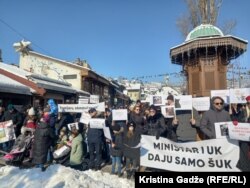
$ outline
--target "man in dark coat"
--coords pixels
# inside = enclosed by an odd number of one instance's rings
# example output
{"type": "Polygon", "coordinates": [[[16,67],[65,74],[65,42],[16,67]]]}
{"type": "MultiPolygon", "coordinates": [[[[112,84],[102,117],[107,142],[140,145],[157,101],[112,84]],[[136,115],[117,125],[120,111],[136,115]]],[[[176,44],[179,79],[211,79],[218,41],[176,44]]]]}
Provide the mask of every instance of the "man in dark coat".
{"type": "MultiPolygon", "coordinates": [[[[88,125],[87,138],[89,150],[90,158],[90,162],[89,167],[90,169],[99,170],[101,169],[102,157],[102,145],[104,137],[103,129],[90,128],[90,125],[88,125]]],[[[91,118],[95,118],[97,117],[97,113],[96,109],[92,108],[89,111],[91,118]]]]}

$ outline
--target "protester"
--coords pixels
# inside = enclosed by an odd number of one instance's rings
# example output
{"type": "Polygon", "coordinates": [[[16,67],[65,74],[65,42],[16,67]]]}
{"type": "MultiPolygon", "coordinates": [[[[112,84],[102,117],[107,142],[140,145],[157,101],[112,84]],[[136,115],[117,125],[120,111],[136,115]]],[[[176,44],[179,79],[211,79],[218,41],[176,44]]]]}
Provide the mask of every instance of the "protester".
{"type": "Polygon", "coordinates": [[[81,134],[79,134],[79,130],[75,127],[73,127],[71,131],[73,139],[72,142],[71,146],[70,159],[70,167],[79,170],[81,170],[81,166],[83,159],[84,154],[83,151],[83,138],[81,134]]]}
{"type": "Polygon", "coordinates": [[[126,168],[127,178],[129,179],[132,177],[134,177],[135,173],[138,169],[140,164],[140,146],[139,146],[141,135],[139,129],[136,128],[136,124],[133,122],[129,122],[126,128],[124,128],[123,145],[123,152],[124,156],[126,159],[126,168]]]}
{"type": "Polygon", "coordinates": [[[229,113],[225,110],[224,109],[224,101],[221,97],[217,96],[216,96],[212,98],[211,101],[210,109],[203,114],[200,125],[200,129],[204,134],[206,139],[212,139],[216,138],[215,127],[215,123],[222,122],[226,122],[231,121],[231,119],[229,113]]]}
{"type": "Polygon", "coordinates": [[[111,148],[110,152],[112,157],[112,167],[111,174],[117,174],[120,178],[122,175],[121,169],[122,157],[122,148],[123,146],[122,137],[123,139],[122,134],[124,133],[120,132],[121,127],[118,125],[114,125],[116,126],[112,126],[111,129],[113,133],[113,138],[111,142],[111,148]],[[116,169],[117,166],[117,171],[116,169]]]}
{"type": "Polygon", "coordinates": [[[40,120],[34,134],[33,154],[33,161],[32,161],[36,166],[37,168],[41,168],[42,171],[45,171],[45,166],[44,166],[47,161],[47,158],[49,150],[55,138],[55,135],[52,129],[49,125],[49,114],[47,113],[46,115],[46,112],[40,120]]]}
{"type": "MultiPolygon", "coordinates": [[[[91,128],[90,125],[88,125],[87,136],[88,145],[89,149],[90,161],[89,168],[95,170],[99,170],[101,169],[102,157],[102,145],[104,138],[104,136],[103,129],[101,129],[91,128]]],[[[95,108],[91,108],[89,111],[91,118],[97,118],[97,112],[95,108]]]]}

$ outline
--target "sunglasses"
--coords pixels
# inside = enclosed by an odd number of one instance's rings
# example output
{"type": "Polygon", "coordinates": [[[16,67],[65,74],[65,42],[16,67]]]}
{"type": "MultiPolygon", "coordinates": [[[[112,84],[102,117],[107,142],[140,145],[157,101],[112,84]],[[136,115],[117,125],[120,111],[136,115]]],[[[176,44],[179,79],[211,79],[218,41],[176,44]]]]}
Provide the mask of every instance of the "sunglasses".
{"type": "Polygon", "coordinates": [[[136,109],[134,110],[139,111],[141,109],[136,109]]]}
{"type": "Polygon", "coordinates": [[[223,103],[213,103],[216,105],[223,105],[223,103]]]}

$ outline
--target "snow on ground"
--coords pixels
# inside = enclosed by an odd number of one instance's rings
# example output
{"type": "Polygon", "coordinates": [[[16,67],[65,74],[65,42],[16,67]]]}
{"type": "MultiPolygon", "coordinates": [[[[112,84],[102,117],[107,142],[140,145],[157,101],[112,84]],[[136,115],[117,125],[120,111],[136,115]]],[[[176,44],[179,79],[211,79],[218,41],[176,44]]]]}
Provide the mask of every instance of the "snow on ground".
{"type": "Polygon", "coordinates": [[[86,188],[107,188],[111,187],[118,188],[130,188],[134,187],[134,180],[128,180],[124,178],[120,178],[115,175],[111,175],[108,173],[100,171],[94,171],[90,170],[86,171],[80,171],[72,169],[71,168],[56,164],[57,165],[52,165],[47,168],[45,172],[42,172],[40,168],[19,169],[19,168],[11,166],[5,166],[0,168],[0,187],[3,188],[86,188]]]}

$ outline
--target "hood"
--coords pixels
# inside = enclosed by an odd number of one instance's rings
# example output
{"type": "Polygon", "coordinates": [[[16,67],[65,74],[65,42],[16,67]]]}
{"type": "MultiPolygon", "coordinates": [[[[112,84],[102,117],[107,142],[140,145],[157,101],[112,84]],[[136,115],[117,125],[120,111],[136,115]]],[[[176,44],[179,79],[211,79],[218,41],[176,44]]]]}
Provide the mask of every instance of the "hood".
{"type": "Polygon", "coordinates": [[[223,103],[223,106],[222,111],[225,107],[225,101],[223,100],[224,99],[218,96],[215,96],[211,98],[210,105],[210,109],[215,110],[213,111],[218,111],[214,106],[213,104],[216,99],[220,99],[223,103]]]}

